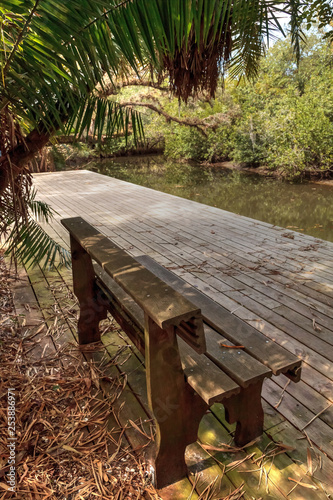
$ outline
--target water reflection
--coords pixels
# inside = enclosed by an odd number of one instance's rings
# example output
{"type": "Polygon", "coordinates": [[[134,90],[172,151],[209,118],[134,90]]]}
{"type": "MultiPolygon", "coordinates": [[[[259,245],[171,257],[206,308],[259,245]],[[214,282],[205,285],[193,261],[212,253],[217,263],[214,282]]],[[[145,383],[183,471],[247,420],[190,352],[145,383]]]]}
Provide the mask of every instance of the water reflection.
{"type": "Polygon", "coordinates": [[[265,178],[261,176],[249,174],[212,167],[204,167],[187,163],[181,164],[167,161],[161,157],[137,157],[112,160],[102,160],[89,165],[89,169],[97,172],[133,183],[223,209],[255,219],[260,220],[308,234],[320,238],[333,241],[333,186],[323,185],[317,185],[309,183],[296,184],[265,178]]]}

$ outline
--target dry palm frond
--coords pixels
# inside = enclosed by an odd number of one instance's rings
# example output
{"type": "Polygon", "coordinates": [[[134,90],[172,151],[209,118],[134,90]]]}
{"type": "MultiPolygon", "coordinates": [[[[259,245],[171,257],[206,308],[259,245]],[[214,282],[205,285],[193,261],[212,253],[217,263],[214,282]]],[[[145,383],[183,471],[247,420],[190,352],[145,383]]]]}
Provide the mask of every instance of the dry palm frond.
{"type": "Polygon", "coordinates": [[[163,66],[169,72],[170,85],[171,89],[175,96],[187,102],[189,96],[194,96],[201,92],[207,92],[209,96],[214,96],[217,87],[218,77],[221,72],[221,68],[229,58],[231,53],[232,44],[229,19],[216,30],[213,25],[210,30],[206,41],[203,40],[203,34],[198,41],[194,27],[192,27],[188,40],[176,45],[175,51],[173,55],[166,54],[163,58],[163,66]]]}
{"type": "MultiPolygon", "coordinates": [[[[161,500],[152,483],[149,466],[130,447],[125,436],[130,427],[146,438],[148,443],[155,438],[146,433],[141,419],[129,420],[125,428],[119,422],[111,428],[107,426],[110,414],[114,413],[114,406],[122,395],[124,388],[122,373],[112,379],[108,378],[110,390],[105,398],[95,383],[96,378],[103,382],[107,367],[119,365],[122,346],[118,350],[117,355],[109,358],[107,363],[99,355],[97,364],[83,362],[82,354],[87,354],[90,361],[89,351],[78,347],[74,342],[67,342],[55,350],[52,340],[57,329],[62,331],[62,315],[67,313],[54,306],[55,319],[49,317],[49,327],[43,322],[24,329],[24,337],[15,319],[9,288],[6,282],[11,277],[0,258],[0,272],[3,278],[0,282],[0,311],[5,318],[1,324],[0,377],[3,382],[0,394],[2,408],[6,408],[7,388],[15,389],[16,400],[17,444],[17,485],[16,496],[33,500],[39,497],[57,500],[67,497],[88,500],[95,498],[103,498],[111,500],[132,498],[136,499],[161,500]],[[37,355],[44,347],[43,356],[37,355]]],[[[6,414],[0,412],[0,462],[3,467],[0,476],[0,488],[6,484],[4,475],[8,472],[6,447],[7,437],[6,414]]],[[[197,497],[195,481],[193,485],[192,495],[202,500],[219,499],[217,478],[197,497]]],[[[64,284],[55,283],[48,288],[56,295],[66,296],[69,292],[64,291],[64,284]]],[[[239,500],[245,493],[242,486],[226,496],[224,500],[239,500]]],[[[0,489],[0,498],[9,499],[12,492],[0,489]]],[[[94,350],[105,350],[105,345],[94,345],[94,350]]],[[[77,313],[77,303],[73,309],[77,313]]]]}
{"type": "MultiPolygon", "coordinates": [[[[21,173],[16,165],[9,161],[8,163],[1,162],[0,167],[0,181],[6,188],[0,192],[0,234],[4,234],[10,224],[14,223],[17,225],[20,220],[27,220],[28,213],[27,202],[31,186],[32,180],[27,166],[21,173]]],[[[7,105],[0,111],[0,157],[5,157],[13,148],[18,147],[24,148],[24,137],[19,125],[10,111],[7,105]]]]}

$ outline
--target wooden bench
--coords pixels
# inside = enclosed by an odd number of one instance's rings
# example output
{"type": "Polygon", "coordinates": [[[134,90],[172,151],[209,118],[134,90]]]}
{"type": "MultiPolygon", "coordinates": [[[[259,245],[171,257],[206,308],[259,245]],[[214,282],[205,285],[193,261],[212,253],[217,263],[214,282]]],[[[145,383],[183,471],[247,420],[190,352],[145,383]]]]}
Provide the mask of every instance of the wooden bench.
{"type": "Polygon", "coordinates": [[[80,217],[61,220],[70,234],[74,291],[80,303],[80,315],[78,324],[79,344],[100,341],[99,322],[110,312],[132,341],[145,356],[148,402],[156,421],[156,445],[152,457],[157,487],[161,488],[184,477],[187,472],[184,456],[186,446],[196,441],[200,419],[214,402],[224,403],[228,423],[237,422],[234,440],[240,447],[263,433],[263,413],[261,401],[261,392],[264,378],[283,373],[296,383],[300,378],[301,361],[293,355],[238,318],[147,256],[132,257],[80,217]]]}

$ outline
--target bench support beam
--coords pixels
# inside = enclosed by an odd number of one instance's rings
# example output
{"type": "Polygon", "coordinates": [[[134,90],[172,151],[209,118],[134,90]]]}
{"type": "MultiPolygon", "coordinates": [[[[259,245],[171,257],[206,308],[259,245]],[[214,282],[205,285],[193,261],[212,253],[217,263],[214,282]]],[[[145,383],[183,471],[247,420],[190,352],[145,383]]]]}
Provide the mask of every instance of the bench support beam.
{"type": "Polygon", "coordinates": [[[74,292],[78,299],[80,307],[80,314],[78,324],[78,328],[79,344],[81,345],[100,341],[99,322],[107,317],[107,304],[96,284],[95,275],[91,257],[89,255],[75,239],[71,236],[70,240],[72,259],[73,284],[74,292]]]}
{"type": "Polygon", "coordinates": [[[237,446],[243,446],[263,434],[264,413],[261,402],[261,394],[263,381],[259,381],[259,382],[252,384],[243,390],[238,394],[227,399],[223,403],[225,407],[227,421],[231,424],[237,422],[234,440],[237,446]]]}
{"type": "Polygon", "coordinates": [[[155,471],[155,486],[160,489],[186,476],[187,470],[185,459],[185,450],[187,445],[194,442],[197,438],[198,427],[201,419],[207,409],[207,405],[194,392],[190,386],[186,383],[180,359],[176,335],[174,327],[162,329],[147,315],[145,315],[145,351],[147,378],[148,402],[156,420],[156,445],[151,458],[155,471]]]}

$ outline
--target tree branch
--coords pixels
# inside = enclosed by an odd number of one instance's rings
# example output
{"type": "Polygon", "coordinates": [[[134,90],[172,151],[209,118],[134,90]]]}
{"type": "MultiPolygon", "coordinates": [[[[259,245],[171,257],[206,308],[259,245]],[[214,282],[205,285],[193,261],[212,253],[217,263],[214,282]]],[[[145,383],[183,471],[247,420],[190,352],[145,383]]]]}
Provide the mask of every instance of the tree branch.
{"type": "Polygon", "coordinates": [[[144,107],[150,109],[160,115],[164,116],[167,122],[173,121],[182,125],[191,127],[196,129],[207,139],[207,135],[204,128],[212,128],[214,127],[202,121],[197,120],[185,119],[180,119],[176,117],[172,116],[167,113],[161,108],[158,107],[153,104],[149,103],[122,102],[121,105],[128,107],[139,106],[144,107]]]}
{"type": "Polygon", "coordinates": [[[164,87],[152,81],[146,80],[131,79],[124,82],[120,83],[107,90],[102,89],[104,90],[103,91],[99,93],[104,97],[110,96],[112,95],[116,95],[118,91],[125,87],[132,86],[137,86],[150,87],[164,92],[168,92],[169,88],[168,87],[164,87]]]}

